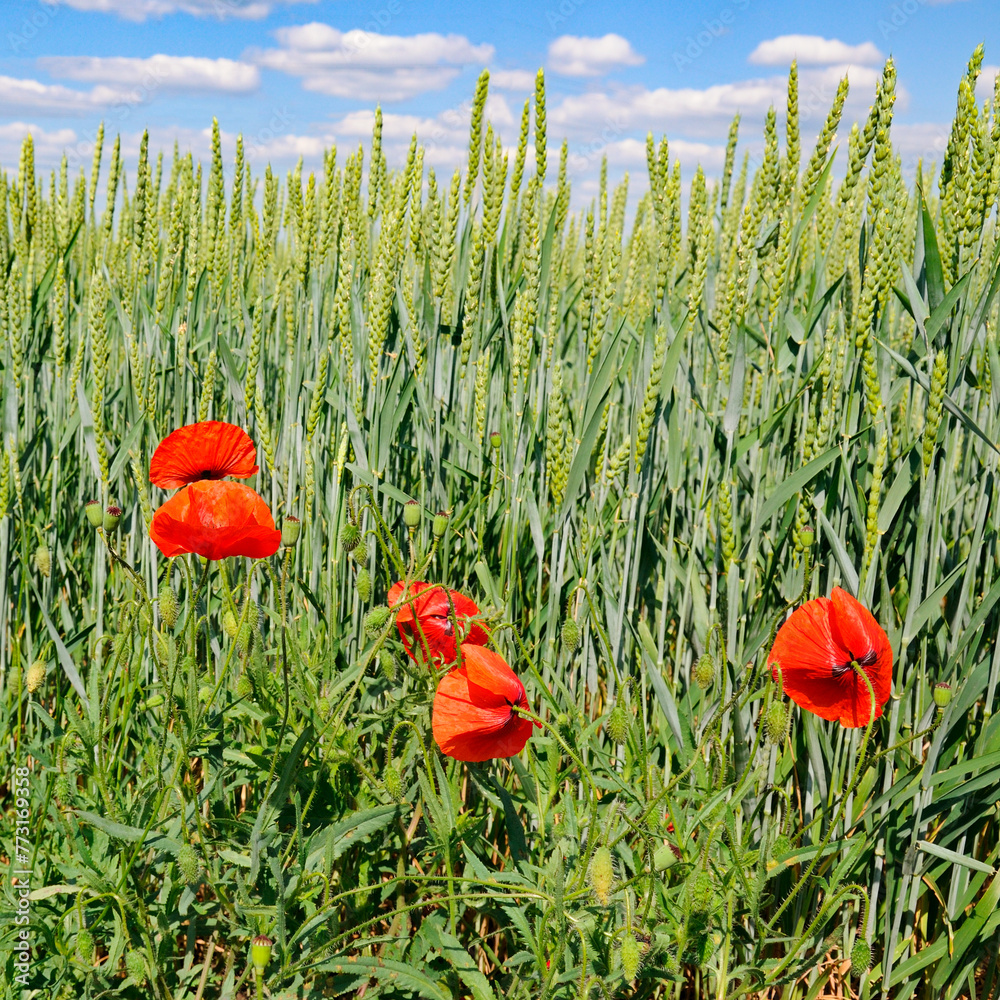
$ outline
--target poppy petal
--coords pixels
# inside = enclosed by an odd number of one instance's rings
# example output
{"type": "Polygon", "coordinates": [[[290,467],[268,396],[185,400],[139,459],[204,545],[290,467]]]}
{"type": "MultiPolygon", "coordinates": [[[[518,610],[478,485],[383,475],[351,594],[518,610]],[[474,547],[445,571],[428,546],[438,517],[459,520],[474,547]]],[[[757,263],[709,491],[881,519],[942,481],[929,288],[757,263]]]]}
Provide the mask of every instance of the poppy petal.
{"type": "Polygon", "coordinates": [[[246,478],[260,471],[255,461],[256,449],[249,435],[237,425],[218,421],[200,421],[177,429],[160,442],[152,457],[150,468],[150,482],[164,488],[173,488],[204,480],[217,480],[227,476],[246,478]]]}
{"type": "Polygon", "coordinates": [[[150,537],[167,557],[190,552],[215,560],[238,555],[261,558],[274,554],[280,545],[281,533],[276,528],[267,504],[255,491],[241,484],[225,481],[199,481],[182,488],[155,512],[150,528],[150,537]]]}
{"type": "Polygon", "coordinates": [[[447,664],[456,661],[456,620],[459,628],[458,642],[484,645],[489,639],[489,631],[478,622],[470,620],[480,612],[474,601],[457,591],[447,589],[440,585],[414,580],[408,584],[397,582],[389,589],[388,600],[389,607],[396,611],[396,622],[401,641],[409,656],[414,660],[435,661],[447,664]],[[455,610],[454,621],[451,609],[452,604],[455,610]]]}

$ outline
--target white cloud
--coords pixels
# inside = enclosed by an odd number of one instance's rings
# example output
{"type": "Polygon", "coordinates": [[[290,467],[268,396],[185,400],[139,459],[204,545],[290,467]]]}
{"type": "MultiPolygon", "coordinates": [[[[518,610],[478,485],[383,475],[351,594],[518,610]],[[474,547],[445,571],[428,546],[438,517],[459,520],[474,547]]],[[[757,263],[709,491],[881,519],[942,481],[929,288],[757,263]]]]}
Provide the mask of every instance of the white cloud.
{"type": "Polygon", "coordinates": [[[252,64],[221,58],[217,59],[157,54],[148,58],[67,56],[43,57],[38,63],[53,76],[85,82],[141,87],[147,91],[162,89],[171,90],[216,91],[232,93],[245,93],[258,89],[260,78],[259,69],[252,64]]]}
{"type": "Polygon", "coordinates": [[[462,35],[426,33],[409,36],[381,35],[358,29],[342,32],[326,24],[315,22],[305,25],[278,29],[275,34],[281,48],[249,51],[246,55],[261,66],[301,77],[305,89],[334,96],[367,100],[400,100],[445,87],[458,75],[462,67],[482,64],[494,57],[493,45],[475,45],[462,35]]]}
{"type": "Polygon", "coordinates": [[[18,163],[21,145],[27,133],[32,135],[36,164],[43,168],[49,165],[55,165],[61,158],[63,151],[77,141],[77,134],[72,128],[64,128],[48,131],[34,123],[16,121],[0,125],[0,162],[10,165],[18,163]]]}
{"type": "Polygon", "coordinates": [[[618,34],[610,33],[600,37],[584,37],[565,35],[555,39],[548,47],[548,65],[551,70],[562,75],[575,76],[598,76],[620,67],[642,65],[646,59],[633,50],[629,41],[618,34]]]}
{"type": "Polygon", "coordinates": [[[490,70],[490,87],[498,89],[524,91],[533,91],[535,84],[535,74],[526,70],[490,70]]]}
{"type": "Polygon", "coordinates": [[[976,97],[981,102],[988,99],[992,100],[994,95],[995,81],[998,74],[1000,74],[1000,66],[994,65],[984,65],[978,78],[976,89],[976,97]]]}
{"type": "Polygon", "coordinates": [[[89,91],[79,91],[59,85],[50,85],[31,79],[0,76],[0,114],[9,115],[31,114],[61,117],[101,113],[114,106],[138,104],[144,99],[138,92],[97,85],[89,91]]]}
{"type": "Polygon", "coordinates": [[[50,3],[63,4],[82,11],[116,14],[124,19],[141,22],[150,17],[158,17],[178,13],[182,13],[200,17],[214,17],[221,20],[231,18],[258,20],[265,18],[278,3],[315,3],[317,0],[49,0],[50,3]]]}
{"type": "Polygon", "coordinates": [[[819,66],[840,63],[867,65],[880,64],[884,59],[883,55],[871,41],[856,45],[851,45],[836,39],[828,39],[815,35],[789,34],[761,42],[748,57],[749,63],[761,65],[787,65],[797,58],[800,66],[819,66]]]}

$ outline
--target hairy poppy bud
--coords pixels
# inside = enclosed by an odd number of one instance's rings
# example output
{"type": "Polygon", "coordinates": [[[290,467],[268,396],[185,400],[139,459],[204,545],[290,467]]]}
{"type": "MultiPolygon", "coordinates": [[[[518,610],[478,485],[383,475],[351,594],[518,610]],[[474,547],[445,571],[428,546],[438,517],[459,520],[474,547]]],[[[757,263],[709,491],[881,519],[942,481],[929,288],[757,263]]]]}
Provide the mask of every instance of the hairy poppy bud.
{"type": "Polygon", "coordinates": [[[403,519],[405,524],[408,529],[413,530],[419,526],[421,518],[421,512],[420,505],[414,500],[410,500],[405,503],[403,507],[403,519]]]}
{"type": "Polygon", "coordinates": [[[246,606],[246,610],[247,620],[253,630],[257,631],[260,617],[259,605],[256,602],[250,601],[246,606]]]}
{"type": "Polygon", "coordinates": [[[781,702],[774,702],[769,708],[765,717],[765,731],[768,742],[772,744],[779,744],[783,742],[787,731],[788,713],[786,705],[781,702]]]}
{"type": "Polygon", "coordinates": [[[360,527],[349,521],[343,525],[340,535],[340,540],[341,548],[346,552],[353,551],[361,542],[362,539],[360,527]]]}
{"type": "Polygon", "coordinates": [[[433,535],[436,539],[440,539],[445,533],[448,525],[449,515],[445,512],[438,512],[434,517],[432,523],[432,531],[433,535]]]}
{"type": "Polygon", "coordinates": [[[375,637],[382,631],[389,617],[390,613],[388,607],[380,605],[372,608],[365,617],[363,623],[364,629],[370,636],[375,637]]]}
{"type": "Polygon", "coordinates": [[[281,532],[281,543],[283,547],[289,548],[295,546],[298,540],[301,529],[301,523],[299,519],[293,516],[286,516],[283,522],[281,532]]]}
{"type": "Polygon", "coordinates": [[[105,510],[102,522],[105,532],[112,532],[117,530],[122,517],[122,509],[114,505],[110,505],[105,510]]]}
{"type": "Polygon", "coordinates": [[[396,801],[402,801],[403,793],[402,779],[397,769],[390,764],[385,770],[383,781],[386,790],[390,797],[396,801]]]}
{"type": "Polygon", "coordinates": [[[850,956],[851,969],[858,977],[863,974],[871,967],[871,948],[868,942],[859,937],[856,940],[852,948],[850,956]]]}
{"type": "Polygon", "coordinates": [[[42,542],[36,549],[33,556],[34,563],[40,574],[44,577],[48,578],[51,573],[51,557],[50,552],[46,545],[42,542]]]}
{"type": "Polygon", "coordinates": [[[57,778],[55,784],[55,793],[58,800],[64,804],[68,802],[72,793],[72,787],[69,778],[64,774],[60,774],[57,778]]]}
{"type": "Polygon", "coordinates": [[[188,884],[196,884],[201,878],[201,867],[197,851],[191,844],[185,843],[179,849],[177,855],[177,862],[179,871],[188,884]]]}
{"type": "Polygon", "coordinates": [[[397,671],[397,665],[395,656],[388,649],[381,649],[379,655],[379,659],[380,665],[383,675],[387,681],[392,682],[396,679],[397,671]]]}
{"type": "Polygon", "coordinates": [[[355,583],[359,598],[363,603],[367,603],[371,596],[372,588],[372,582],[370,574],[367,567],[361,567],[357,575],[355,583]]]}
{"type": "Polygon", "coordinates": [[[148,635],[152,625],[152,613],[150,607],[145,603],[140,606],[137,616],[137,621],[140,635],[144,637],[148,635]]]}
{"type": "Polygon", "coordinates": [[[94,955],[94,939],[92,934],[85,926],[78,931],[76,938],[76,952],[81,961],[88,965],[93,963],[94,955]]]}
{"type": "Polygon", "coordinates": [[[568,652],[573,652],[579,645],[581,633],[580,627],[577,621],[571,617],[567,617],[564,622],[562,627],[561,634],[562,643],[568,652]]]}
{"type": "Polygon", "coordinates": [[[237,681],[236,692],[238,698],[245,698],[250,696],[253,691],[253,684],[251,679],[246,673],[242,673],[237,681]]]}
{"type": "Polygon", "coordinates": [[[606,727],[606,732],[610,740],[614,743],[620,745],[625,743],[627,739],[629,728],[629,722],[627,714],[621,705],[616,704],[610,714],[606,727]]]}
{"type": "Polygon", "coordinates": [[[701,869],[688,883],[689,898],[692,912],[701,914],[710,912],[713,892],[712,878],[708,871],[701,869]]]}
{"type": "Polygon", "coordinates": [[[490,446],[495,451],[499,451],[501,444],[501,434],[497,431],[491,431],[489,438],[490,446]]]}
{"type": "Polygon", "coordinates": [[[214,686],[206,684],[200,687],[198,691],[198,698],[201,703],[207,705],[211,702],[214,694],[214,686]]]}
{"type": "Polygon", "coordinates": [[[331,705],[329,699],[325,696],[321,696],[317,702],[317,713],[322,718],[329,716],[331,709],[331,705]]]}
{"type": "Polygon", "coordinates": [[[595,851],[591,861],[588,874],[591,887],[599,901],[604,905],[609,904],[614,878],[614,866],[611,851],[607,846],[602,845],[595,851]]]}
{"type": "Polygon", "coordinates": [[[161,667],[165,667],[174,663],[176,659],[176,643],[173,636],[169,634],[161,632],[154,633],[153,650],[155,655],[161,667]]]}
{"type": "Polygon", "coordinates": [[[936,706],[942,709],[946,707],[950,702],[952,694],[950,685],[945,682],[938,682],[933,689],[933,699],[936,706]]]}
{"type": "Polygon", "coordinates": [[[46,662],[40,659],[33,662],[26,673],[25,678],[25,684],[29,694],[34,694],[41,685],[44,680],[46,672],[46,662]]]}
{"type": "Polygon", "coordinates": [[[146,981],[146,962],[142,953],[138,950],[133,949],[127,952],[125,958],[126,968],[128,975],[133,981],[137,985],[141,987],[146,981]]]}
{"type": "Polygon", "coordinates": [[[714,681],[716,671],[714,658],[708,653],[704,653],[698,659],[695,664],[693,672],[694,679],[699,688],[706,690],[711,686],[714,681]]]}
{"type": "Polygon", "coordinates": [[[104,514],[99,500],[91,500],[85,506],[85,512],[88,520],[94,529],[103,527],[104,514]]]}
{"type": "Polygon", "coordinates": [[[237,619],[232,609],[226,608],[223,612],[221,622],[222,628],[225,634],[231,639],[235,638],[239,627],[237,619]]]}
{"type": "Polygon", "coordinates": [[[238,628],[236,638],[236,642],[237,648],[241,655],[246,655],[250,650],[252,646],[254,634],[253,628],[249,620],[245,620],[238,628]]]}
{"type": "Polygon", "coordinates": [[[158,598],[159,613],[162,620],[168,628],[173,629],[177,622],[179,615],[179,602],[175,591],[170,587],[161,588],[158,598]]]}
{"type": "Polygon", "coordinates": [[[251,960],[256,973],[263,974],[270,961],[273,947],[273,941],[268,937],[264,935],[259,935],[253,939],[251,947],[251,960]]]}
{"type": "Polygon", "coordinates": [[[640,945],[633,934],[627,933],[623,939],[620,954],[622,972],[626,982],[633,982],[639,970],[640,960],[640,945]]]}

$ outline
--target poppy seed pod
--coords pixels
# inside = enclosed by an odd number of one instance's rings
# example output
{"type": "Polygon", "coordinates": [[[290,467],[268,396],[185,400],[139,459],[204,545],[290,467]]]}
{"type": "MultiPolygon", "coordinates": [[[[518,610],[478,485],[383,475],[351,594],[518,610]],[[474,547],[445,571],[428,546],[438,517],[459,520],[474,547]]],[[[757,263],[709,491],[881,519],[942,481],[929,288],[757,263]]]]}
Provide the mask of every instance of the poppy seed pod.
{"type": "Polygon", "coordinates": [[[850,956],[851,970],[856,975],[860,977],[871,967],[871,948],[868,942],[859,937],[855,942],[852,948],[850,956]]]}
{"type": "Polygon", "coordinates": [[[952,694],[950,685],[944,682],[938,682],[933,689],[933,699],[936,706],[942,709],[946,707],[950,702],[952,694]]]}
{"type": "Polygon", "coordinates": [[[798,541],[803,548],[809,548],[813,543],[815,539],[815,532],[812,526],[806,525],[798,530],[798,541]]]}
{"type": "Polygon", "coordinates": [[[614,880],[614,866],[611,851],[607,846],[601,845],[594,853],[588,871],[588,879],[591,887],[597,898],[602,905],[607,905],[610,901],[611,893],[614,880]]]}
{"type": "Polygon", "coordinates": [[[624,709],[621,705],[616,704],[610,714],[606,727],[606,732],[610,740],[614,743],[620,745],[624,744],[627,739],[629,727],[628,717],[624,709]]]}
{"type": "Polygon", "coordinates": [[[419,504],[414,500],[409,500],[403,506],[403,517],[404,523],[409,530],[414,530],[419,526],[421,519],[421,510],[419,504]]]}
{"type": "Polygon", "coordinates": [[[114,505],[110,505],[105,510],[102,523],[105,532],[111,532],[117,530],[121,520],[123,512],[122,509],[114,505]]]}
{"type": "Polygon", "coordinates": [[[491,448],[495,451],[499,451],[501,444],[501,434],[497,431],[493,431],[490,435],[489,440],[491,448]]]}
{"type": "Polygon", "coordinates": [[[86,504],[84,509],[88,520],[95,529],[103,527],[104,513],[99,500],[91,500],[86,504]]]}
{"type": "Polygon", "coordinates": [[[346,552],[352,552],[361,542],[362,538],[360,528],[352,522],[348,521],[342,527],[340,535],[340,540],[341,548],[346,552]]]}
{"type": "Polygon", "coordinates": [[[448,525],[449,517],[446,512],[438,512],[434,517],[432,523],[432,531],[434,538],[439,539],[445,534],[448,525]]]}
{"type": "Polygon", "coordinates": [[[48,578],[51,573],[51,558],[50,551],[44,543],[38,546],[33,555],[33,559],[36,567],[42,576],[48,578]]]}
{"type": "Polygon", "coordinates": [[[263,974],[271,958],[273,946],[273,941],[268,937],[264,935],[259,935],[253,939],[251,947],[251,960],[256,973],[263,974]]]}
{"type": "Polygon", "coordinates": [[[298,518],[289,515],[284,518],[281,531],[281,543],[283,547],[290,548],[296,545],[301,531],[301,523],[298,518]]]}

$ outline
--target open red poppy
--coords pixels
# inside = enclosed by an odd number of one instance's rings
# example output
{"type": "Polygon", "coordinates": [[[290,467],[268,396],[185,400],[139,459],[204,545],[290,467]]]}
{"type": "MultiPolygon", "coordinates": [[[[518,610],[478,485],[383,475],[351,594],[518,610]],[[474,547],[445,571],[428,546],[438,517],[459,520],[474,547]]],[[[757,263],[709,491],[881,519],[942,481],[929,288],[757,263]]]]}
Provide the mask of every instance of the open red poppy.
{"type": "Polygon", "coordinates": [[[778,631],[768,658],[775,681],[778,675],[773,665],[780,665],[784,692],[801,707],[827,720],[838,721],[847,728],[866,727],[871,717],[871,697],[867,686],[851,664],[857,663],[870,680],[875,699],[875,718],[879,718],[890,695],[892,672],[892,651],[887,635],[867,609],[841,588],[835,586],[830,598],[821,597],[807,602],[793,612],[778,631]]]}
{"type": "Polygon", "coordinates": [[[180,427],[162,440],[153,454],[150,467],[150,482],[164,488],[180,487],[202,480],[217,480],[229,476],[246,479],[260,470],[255,462],[256,448],[247,433],[236,425],[217,421],[204,421],[180,427]]]}
{"type": "Polygon", "coordinates": [[[154,513],[149,535],[164,555],[170,557],[189,552],[214,560],[240,555],[261,558],[274,554],[280,545],[281,535],[265,502],[255,491],[242,484],[226,481],[202,481],[192,483],[176,493],[154,513]]]}
{"type": "Polygon", "coordinates": [[[402,643],[410,657],[417,661],[414,645],[422,652],[424,661],[437,660],[445,664],[453,662],[456,657],[455,622],[452,617],[449,595],[454,606],[456,620],[463,635],[458,636],[461,642],[483,646],[489,640],[489,632],[478,622],[469,620],[479,614],[479,608],[471,599],[454,590],[446,590],[443,586],[422,582],[411,582],[404,598],[404,583],[398,581],[390,588],[387,600],[390,608],[396,610],[396,623],[402,643]]]}
{"type": "Polygon", "coordinates": [[[435,739],[444,754],[459,760],[473,762],[516,755],[522,750],[533,730],[533,722],[513,712],[512,707],[529,708],[524,686],[500,655],[483,646],[464,643],[461,647],[463,665],[447,674],[440,681],[433,703],[432,726],[435,739]]]}

